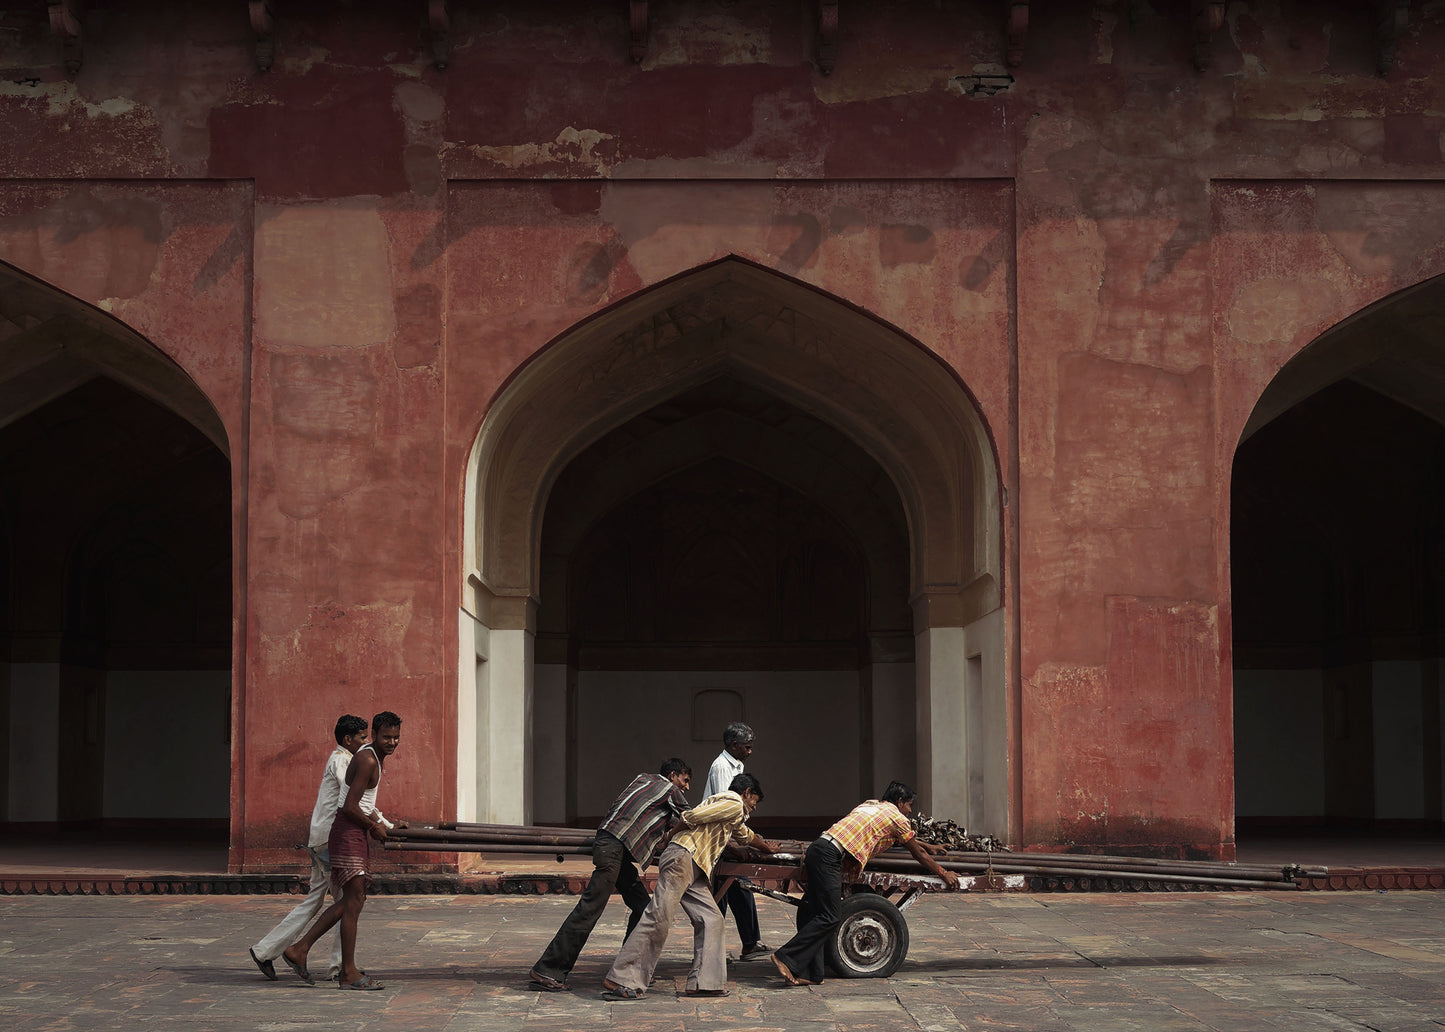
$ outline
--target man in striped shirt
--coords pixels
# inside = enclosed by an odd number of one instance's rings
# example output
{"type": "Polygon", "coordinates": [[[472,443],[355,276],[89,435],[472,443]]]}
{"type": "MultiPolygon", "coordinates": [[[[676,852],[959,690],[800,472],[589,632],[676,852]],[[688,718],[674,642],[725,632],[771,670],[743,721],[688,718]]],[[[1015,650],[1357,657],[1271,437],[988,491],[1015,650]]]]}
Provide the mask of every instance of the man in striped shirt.
{"type": "Polygon", "coordinates": [[[714,900],[710,884],[711,872],[725,845],[732,841],[770,854],[776,850],[776,843],[761,838],[744,823],[764,796],[757,778],[742,772],[732,780],[729,790],[708,798],[697,807],[681,814],[682,830],[677,831],[659,859],[656,888],[634,932],[630,934],[604,980],[604,998],[612,1000],[638,1000],[646,993],[679,905],[694,927],[694,957],[683,995],[706,997],[726,997],[726,956],[723,949],[723,917],[714,900]]]}
{"type": "Polygon", "coordinates": [[[636,926],[650,899],[635,865],[647,866],[669,830],[678,822],[688,803],[685,793],[690,786],[691,768],[685,761],[674,757],[662,763],[658,774],[639,773],[615,801],[596,832],[593,851],[594,871],[581,897],[528,976],[537,988],[552,992],[569,990],[565,982],[615,888],[630,910],[627,934],[636,926]]]}
{"type": "Polygon", "coordinates": [[[945,848],[919,842],[910,820],[916,793],[904,783],[893,780],[886,789],[882,800],[865,800],[808,846],[804,860],[807,882],[797,921],[798,932],[772,955],[773,963],[788,985],[818,984],[823,980],[826,942],[841,922],[842,885],[850,884],[872,857],[896,842],[903,845],[920,865],[942,879],[951,888],[958,888],[958,875],[941,868],[932,856],[945,848]]]}

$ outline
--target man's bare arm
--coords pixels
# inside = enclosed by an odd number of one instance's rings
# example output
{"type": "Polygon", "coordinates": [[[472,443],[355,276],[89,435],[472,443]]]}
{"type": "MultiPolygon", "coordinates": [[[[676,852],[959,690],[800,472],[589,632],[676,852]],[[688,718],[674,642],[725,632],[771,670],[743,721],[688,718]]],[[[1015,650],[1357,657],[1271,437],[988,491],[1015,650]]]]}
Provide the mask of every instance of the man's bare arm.
{"type": "Polygon", "coordinates": [[[904,843],[905,847],[919,864],[936,876],[940,877],[951,889],[956,889],[958,885],[958,877],[956,873],[943,869],[934,859],[926,843],[920,842],[916,837],[904,843]]]}
{"type": "Polygon", "coordinates": [[[369,832],[373,838],[383,841],[387,838],[386,830],[379,820],[363,811],[360,804],[364,793],[378,784],[380,775],[380,766],[374,755],[369,752],[361,752],[354,757],[347,771],[348,792],[341,811],[369,832]]]}

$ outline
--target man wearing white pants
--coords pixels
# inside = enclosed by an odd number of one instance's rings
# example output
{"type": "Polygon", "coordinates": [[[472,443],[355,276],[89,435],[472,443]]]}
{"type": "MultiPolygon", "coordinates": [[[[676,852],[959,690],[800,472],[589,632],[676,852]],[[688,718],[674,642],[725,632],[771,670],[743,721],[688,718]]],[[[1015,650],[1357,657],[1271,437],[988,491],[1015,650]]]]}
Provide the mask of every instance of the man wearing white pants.
{"type": "MultiPolygon", "coordinates": [[[[338,720],[334,733],[337,746],[328,758],[322,777],[312,815],[307,849],[312,861],[309,894],[249,951],[251,958],[266,979],[277,980],[273,962],[287,947],[298,939],[322,908],[330,885],[330,864],[327,846],[331,827],[344,793],[346,772],[355,751],[365,744],[368,738],[368,722],[360,716],[345,715],[338,720]]],[[[334,978],[341,967],[341,944],[338,937],[332,956],[329,977],[334,978]]],[[[378,817],[390,828],[390,824],[378,813],[378,817]]]]}

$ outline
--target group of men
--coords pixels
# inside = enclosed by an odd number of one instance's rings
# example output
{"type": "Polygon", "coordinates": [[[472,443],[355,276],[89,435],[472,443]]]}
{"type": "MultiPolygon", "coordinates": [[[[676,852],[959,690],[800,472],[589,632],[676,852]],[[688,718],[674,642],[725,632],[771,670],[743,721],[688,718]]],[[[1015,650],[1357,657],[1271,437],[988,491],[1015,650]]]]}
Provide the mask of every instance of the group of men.
{"type": "MultiPolygon", "coordinates": [[[[684,793],[690,788],[691,770],[681,758],[664,761],[656,775],[638,774],[619,795],[598,828],[594,842],[594,873],[578,902],[530,972],[531,983],[546,991],[568,991],[567,978],[614,889],[620,892],[631,913],[623,946],[603,980],[603,998],[616,1001],[641,999],[646,993],[679,906],[694,928],[694,955],[682,994],[693,997],[727,997],[722,913],[713,897],[711,878],[714,865],[730,843],[773,854],[778,844],[759,836],[745,824],[765,796],[758,779],[742,770],[756,738],[750,726],[734,722],[723,733],[724,750],[713,763],[700,805],[689,809],[684,793]],[[656,856],[656,887],[649,898],[639,874],[656,856]]],[[[797,920],[797,934],[775,952],[762,944],[753,895],[736,880],[725,899],[735,915],[745,961],[768,955],[788,986],[815,984],[822,982],[826,945],[841,920],[842,888],[872,857],[895,842],[904,845],[921,865],[955,888],[958,876],[942,869],[932,857],[944,849],[919,842],[910,821],[915,792],[895,780],[880,799],[865,801],[809,845],[804,859],[807,884],[797,920]]]]}
{"type": "Polygon", "coordinates": [[[369,857],[369,840],[385,841],[388,829],[408,827],[405,821],[389,821],[375,805],[386,758],[399,746],[402,720],[394,713],[385,710],[373,716],[368,743],[368,724],[362,716],[342,715],[334,729],[336,747],[326,761],[313,810],[307,848],[312,862],[310,890],[306,898],[249,950],[249,955],[266,979],[277,980],[274,963],[279,957],[303,982],[316,983],[307,966],[309,950],[320,937],[339,923],[340,931],[327,976],[342,989],[372,991],[385,988],[384,984],[359,969],[355,960],[357,926],[371,880],[369,857]],[[321,913],[328,890],[335,902],[321,913]]]}
{"type": "MultiPolygon", "coordinates": [[[[577,903],[529,973],[532,985],[547,992],[569,991],[568,976],[614,891],[620,893],[630,912],[625,940],[602,983],[604,999],[640,1000],[647,991],[679,907],[694,928],[694,954],[683,995],[697,997],[727,997],[722,914],[712,894],[712,870],[730,844],[772,854],[778,846],[747,827],[747,821],[765,797],[759,780],[744,770],[756,736],[745,723],[731,723],[724,731],[722,752],[712,764],[700,805],[689,807],[692,768],[675,756],[662,763],[657,774],[639,773],[616,798],[594,835],[592,876],[577,903]],[[640,872],[656,861],[655,889],[648,894],[640,872]]],[[[356,929],[369,884],[368,840],[385,841],[389,827],[406,828],[405,822],[390,822],[374,805],[384,763],[399,744],[401,717],[385,711],[372,718],[370,744],[363,718],[343,715],[335,727],[336,749],[327,761],[313,812],[309,848],[312,860],[311,893],[249,952],[264,977],[275,980],[274,960],[279,957],[301,980],[315,984],[306,964],[311,947],[334,925],[341,927],[329,974],[343,989],[376,990],[385,986],[356,967],[356,929]],[[328,889],[336,901],[317,918],[328,889]]],[[[762,943],[753,895],[737,881],[726,897],[740,931],[742,961],[769,957],[787,985],[808,985],[822,982],[826,944],[841,920],[842,890],[874,855],[898,842],[925,868],[955,888],[958,876],[942,869],[932,857],[943,849],[919,842],[910,821],[915,792],[894,780],[880,798],[861,803],[808,846],[804,860],[807,881],[794,936],[775,952],[762,943]]]]}

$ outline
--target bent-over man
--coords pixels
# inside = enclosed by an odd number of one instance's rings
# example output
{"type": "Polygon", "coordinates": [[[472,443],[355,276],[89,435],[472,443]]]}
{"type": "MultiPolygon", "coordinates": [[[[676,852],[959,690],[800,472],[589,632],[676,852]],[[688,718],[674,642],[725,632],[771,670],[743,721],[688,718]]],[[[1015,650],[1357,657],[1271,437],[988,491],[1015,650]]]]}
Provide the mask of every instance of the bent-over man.
{"type": "Polygon", "coordinates": [[[597,830],[593,850],[594,871],[581,897],[528,975],[538,988],[552,992],[568,990],[567,979],[615,887],[630,910],[627,935],[634,930],[650,898],[635,866],[648,867],[666,836],[689,806],[685,793],[690,786],[691,767],[676,756],[663,762],[657,774],[639,773],[613,803],[597,830]]]}
{"type": "Polygon", "coordinates": [[[685,987],[685,996],[726,997],[726,958],[722,945],[723,919],[710,890],[710,873],[725,845],[731,840],[771,854],[777,846],[748,829],[745,822],[764,796],[757,778],[745,773],[735,776],[729,789],[682,813],[679,830],[659,858],[656,888],[638,924],[628,938],[604,980],[604,999],[635,1000],[643,997],[662,952],[679,904],[694,928],[694,957],[685,987]]]}
{"type": "Polygon", "coordinates": [[[841,922],[842,885],[851,882],[872,857],[896,842],[904,845],[920,865],[945,881],[950,888],[958,888],[958,875],[941,868],[932,856],[945,848],[919,842],[910,821],[916,793],[900,780],[889,783],[882,800],[866,800],[827,830],[807,848],[804,861],[807,883],[797,918],[797,933],[771,955],[774,965],[789,985],[819,984],[823,980],[826,942],[841,922]]]}

